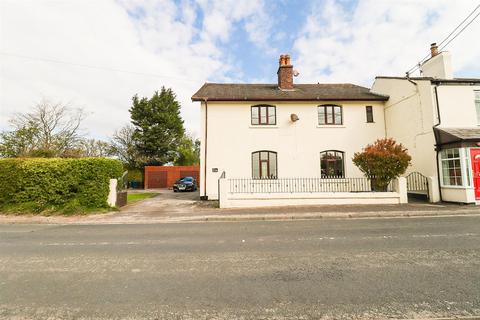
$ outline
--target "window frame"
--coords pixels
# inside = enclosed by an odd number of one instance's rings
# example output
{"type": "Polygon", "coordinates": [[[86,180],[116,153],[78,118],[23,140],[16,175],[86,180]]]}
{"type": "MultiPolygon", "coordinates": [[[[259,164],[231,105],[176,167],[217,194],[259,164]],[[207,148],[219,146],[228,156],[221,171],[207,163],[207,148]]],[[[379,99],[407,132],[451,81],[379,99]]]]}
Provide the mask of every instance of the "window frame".
{"type": "Polygon", "coordinates": [[[320,152],[320,175],[322,179],[342,178],[345,178],[346,176],[345,159],[345,153],[344,151],[336,150],[325,150],[320,152]],[[342,175],[331,175],[325,174],[325,176],[322,172],[322,154],[325,154],[329,152],[333,152],[336,156],[337,153],[341,154],[341,161],[342,171],[342,175]]]}
{"type": "Polygon", "coordinates": [[[369,123],[374,123],[374,117],[373,110],[373,106],[367,106],[365,107],[366,113],[366,122],[369,123]]]}
{"type": "MultiPolygon", "coordinates": [[[[449,148],[441,150],[440,155],[439,163],[440,167],[441,181],[441,187],[448,188],[457,188],[462,189],[469,188],[473,185],[472,182],[472,177],[469,171],[470,170],[470,153],[468,149],[462,148],[449,148]],[[445,177],[451,181],[451,175],[445,176],[444,171],[450,169],[450,167],[445,167],[444,164],[452,161],[456,161],[459,163],[460,175],[453,176],[456,179],[460,178],[460,184],[445,183],[445,177]],[[458,157],[444,157],[444,156],[448,150],[458,150],[458,157]]],[[[455,167],[451,168],[455,170],[455,167]]]]}
{"type": "Polygon", "coordinates": [[[335,104],[324,104],[322,105],[318,105],[317,108],[317,121],[319,126],[329,126],[342,125],[344,124],[343,113],[343,106],[335,104]],[[336,106],[340,111],[340,123],[336,123],[335,110],[336,106]],[[332,114],[332,121],[330,124],[328,121],[328,114],[327,110],[331,108],[332,114]],[[320,109],[324,109],[323,110],[324,123],[320,123],[320,109]]]}
{"type": "Polygon", "coordinates": [[[273,180],[278,179],[278,153],[274,151],[268,150],[259,150],[251,153],[251,161],[252,179],[259,180],[273,180]],[[276,171],[274,175],[271,174],[270,169],[270,156],[271,154],[275,154],[275,171],[276,171]],[[255,162],[254,161],[254,155],[258,153],[258,172],[259,176],[256,177],[254,174],[255,170],[254,169],[255,162]],[[263,178],[262,175],[262,162],[266,162],[267,164],[267,178],[263,178]],[[267,160],[262,160],[261,157],[261,153],[266,151],[267,155],[267,160]]]}
{"type": "Polygon", "coordinates": [[[260,105],[255,105],[251,106],[251,110],[250,114],[251,120],[250,124],[253,126],[273,126],[277,125],[277,119],[276,106],[272,105],[264,104],[258,104],[260,105]],[[258,116],[258,123],[254,123],[253,118],[254,120],[253,114],[253,110],[257,108],[258,116]],[[273,108],[274,112],[274,118],[273,123],[269,123],[270,115],[270,108],[273,108]],[[262,123],[262,107],[265,108],[265,115],[266,123],[262,123]]]}

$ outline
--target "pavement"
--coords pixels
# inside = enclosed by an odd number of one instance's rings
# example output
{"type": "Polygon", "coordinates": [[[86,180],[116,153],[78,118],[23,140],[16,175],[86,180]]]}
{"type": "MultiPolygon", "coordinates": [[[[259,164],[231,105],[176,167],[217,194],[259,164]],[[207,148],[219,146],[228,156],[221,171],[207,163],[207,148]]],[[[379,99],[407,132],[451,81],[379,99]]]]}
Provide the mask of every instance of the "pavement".
{"type": "Polygon", "coordinates": [[[48,224],[0,224],[0,319],[393,319],[476,319],[480,314],[480,216],[456,216],[452,217],[421,217],[378,219],[338,219],[197,223],[52,225],[48,224]]]}
{"type": "Polygon", "coordinates": [[[261,208],[219,209],[217,201],[200,201],[198,192],[175,193],[170,190],[156,190],[129,191],[131,192],[156,192],[157,196],[125,206],[119,210],[108,213],[73,216],[51,216],[47,217],[27,215],[0,215],[0,223],[37,223],[60,224],[136,224],[214,221],[286,220],[362,218],[412,216],[475,215],[480,214],[480,206],[451,204],[446,203],[436,204],[414,201],[408,204],[398,205],[333,205],[311,206],[296,206],[261,208]]]}

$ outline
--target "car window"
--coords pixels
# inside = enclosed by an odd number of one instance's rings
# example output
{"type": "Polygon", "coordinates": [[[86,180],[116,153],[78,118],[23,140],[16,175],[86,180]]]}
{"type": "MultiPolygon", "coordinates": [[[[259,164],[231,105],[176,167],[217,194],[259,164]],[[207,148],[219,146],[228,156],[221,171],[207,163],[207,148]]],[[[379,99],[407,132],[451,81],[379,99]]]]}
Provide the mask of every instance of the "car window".
{"type": "Polygon", "coordinates": [[[186,182],[192,182],[193,180],[193,178],[191,177],[184,177],[182,180],[186,182]]]}

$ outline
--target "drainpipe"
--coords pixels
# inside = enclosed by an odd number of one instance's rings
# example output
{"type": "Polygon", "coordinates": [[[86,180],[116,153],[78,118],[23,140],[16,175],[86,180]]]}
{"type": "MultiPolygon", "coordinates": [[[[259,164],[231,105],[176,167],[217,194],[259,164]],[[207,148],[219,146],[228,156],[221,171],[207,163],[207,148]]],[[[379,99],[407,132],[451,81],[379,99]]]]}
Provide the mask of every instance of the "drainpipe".
{"type": "Polygon", "coordinates": [[[443,201],[441,183],[440,177],[439,156],[440,154],[438,146],[438,136],[435,130],[441,123],[440,107],[439,106],[438,92],[437,87],[438,89],[438,84],[435,84],[434,88],[436,105],[438,119],[438,123],[433,126],[433,130],[435,139],[436,160],[437,178],[439,190],[439,195],[441,203],[443,201]]]}
{"type": "Polygon", "coordinates": [[[207,98],[203,98],[203,100],[205,104],[205,127],[204,148],[204,177],[203,181],[204,185],[204,192],[203,196],[200,196],[201,200],[208,200],[208,197],[206,191],[207,183],[207,156],[208,126],[208,100],[207,98]]]}

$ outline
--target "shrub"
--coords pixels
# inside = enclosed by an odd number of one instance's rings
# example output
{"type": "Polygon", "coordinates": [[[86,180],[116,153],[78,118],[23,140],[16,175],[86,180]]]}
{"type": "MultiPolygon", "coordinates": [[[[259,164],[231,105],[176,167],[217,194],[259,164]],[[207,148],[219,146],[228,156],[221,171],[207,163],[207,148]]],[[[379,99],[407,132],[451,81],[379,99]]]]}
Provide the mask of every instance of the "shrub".
{"type": "Polygon", "coordinates": [[[20,207],[29,208],[36,213],[45,210],[65,209],[69,211],[75,211],[79,208],[90,209],[104,208],[108,207],[107,200],[109,189],[109,179],[121,177],[123,169],[121,162],[117,160],[100,158],[61,159],[18,158],[14,159],[0,159],[0,207],[20,207]]]}
{"type": "Polygon", "coordinates": [[[411,161],[411,157],[402,144],[397,144],[396,141],[390,138],[378,139],[374,144],[368,145],[360,152],[355,153],[353,159],[354,164],[368,177],[372,178],[372,188],[376,191],[385,191],[390,181],[398,177],[406,171],[411,161]]]}

